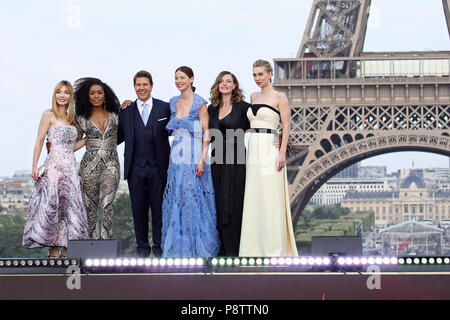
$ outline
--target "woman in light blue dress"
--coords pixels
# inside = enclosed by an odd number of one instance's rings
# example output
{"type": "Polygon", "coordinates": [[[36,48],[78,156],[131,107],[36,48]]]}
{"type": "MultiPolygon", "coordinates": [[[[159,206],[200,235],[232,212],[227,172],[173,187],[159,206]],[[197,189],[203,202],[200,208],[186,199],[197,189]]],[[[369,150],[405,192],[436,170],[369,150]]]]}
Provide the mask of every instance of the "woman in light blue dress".
{"type": "Polygon", "coordinates": [[[205,100],[200,96],[194,93],[195,89],[192,84],[194,79],[192,68],[184,66],[177,69],[175,73],[175,84],[182,94],[170,99],[171,117],[165,129],[173,136],[168,173],[167,183],[164,194],[162,208],[163,225],[162,230],[162,249],[164,257],[209,257],[217,255],[221,245],[216,225],[216,214],[214,192],[210,164],[207,158],[209,139],[208,134],[209,116],[205,100]]]}

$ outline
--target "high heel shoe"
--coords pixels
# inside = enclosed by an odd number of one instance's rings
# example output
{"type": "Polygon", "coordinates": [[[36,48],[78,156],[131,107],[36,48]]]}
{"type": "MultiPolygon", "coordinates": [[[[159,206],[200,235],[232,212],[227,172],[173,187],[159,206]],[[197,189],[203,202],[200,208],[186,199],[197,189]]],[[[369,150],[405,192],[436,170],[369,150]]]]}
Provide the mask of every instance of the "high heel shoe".
{"type": "Polygon", "coordinates": [[[60,258],[59,252],[58,250],[58,255],[56,256],[52,256],[50,252],[51,250],[50,248],[48,251],[48,258],[51,259],[56,259],[60,258]]]}
{"type": "Polygon", "coordinates": [[[59,258],[63,258],[63,259],[67,258],[67,248],[63,247],[61,250],[61,252],[59,258]]]}

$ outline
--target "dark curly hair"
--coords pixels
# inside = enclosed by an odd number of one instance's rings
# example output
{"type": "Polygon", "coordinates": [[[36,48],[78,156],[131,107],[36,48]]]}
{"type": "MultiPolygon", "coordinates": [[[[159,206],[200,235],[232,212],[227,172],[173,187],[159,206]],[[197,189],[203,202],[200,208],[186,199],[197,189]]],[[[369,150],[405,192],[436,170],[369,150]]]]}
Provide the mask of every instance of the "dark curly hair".
{"type": "Polygon", "coordinates": [[[77,116],[81,116],[87,119],[89,119],[92,113],[92,106],[89,100],[89,92],[90,88],[94,85],[98,85],[102,87],[104,91],[105,95],[105,104],[104,108],[109,112],[118,114],[120,107],[120,102],[114,92],[107,84],[103,82],[99,79],[90,77],[86,77],[77,80],[74,85],[75,111],[77,116]]]}

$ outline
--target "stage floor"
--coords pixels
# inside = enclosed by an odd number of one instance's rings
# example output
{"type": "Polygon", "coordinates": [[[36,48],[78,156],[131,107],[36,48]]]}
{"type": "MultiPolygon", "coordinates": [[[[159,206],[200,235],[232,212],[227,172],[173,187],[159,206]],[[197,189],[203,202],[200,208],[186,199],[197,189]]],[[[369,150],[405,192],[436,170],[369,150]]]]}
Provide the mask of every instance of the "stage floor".
{"type": "Polygon", "coordinates": [[[0,274],[0,300],[14,299],[65,300],[109,300],[113,299],[128,300],[246,300],[376,300],[421,299],[444,300],[450,299],[450,272],[402,272],[360,273],[321,272],[241,273],[173,273],[95,274],[68,275],[56,274],[0,274]]]}

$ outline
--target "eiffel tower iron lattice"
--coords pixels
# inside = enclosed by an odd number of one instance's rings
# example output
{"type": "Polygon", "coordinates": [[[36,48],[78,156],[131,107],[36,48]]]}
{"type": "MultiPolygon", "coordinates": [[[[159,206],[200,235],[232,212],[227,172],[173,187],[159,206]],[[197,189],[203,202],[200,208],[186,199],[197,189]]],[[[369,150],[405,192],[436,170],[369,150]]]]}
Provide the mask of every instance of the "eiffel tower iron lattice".
{"type": "MultiPolygon", "coordinates": [[[[288,157],[287,164],[292,217],[295,225],[308,202],[321,185],[341,170],[359,161],[381,154],[399,151],[425,151],[450,156],[450,51],[424,52],[390,52],[362,53],[371,0],[348,0],[344,1],[314,0],[304,36],[296,58],[275,59],[274,88],[286,94],[291,108],[291,143],[296,147],[288,157]]],[[[442,0],[445,16],[450,30],[449,0],[442,0]]]]}

